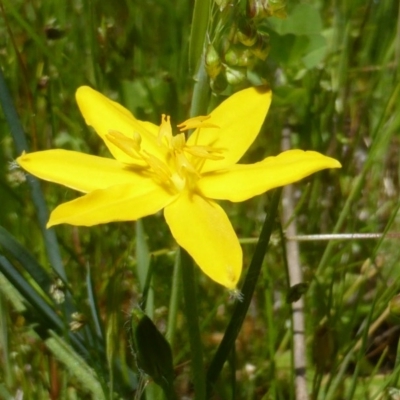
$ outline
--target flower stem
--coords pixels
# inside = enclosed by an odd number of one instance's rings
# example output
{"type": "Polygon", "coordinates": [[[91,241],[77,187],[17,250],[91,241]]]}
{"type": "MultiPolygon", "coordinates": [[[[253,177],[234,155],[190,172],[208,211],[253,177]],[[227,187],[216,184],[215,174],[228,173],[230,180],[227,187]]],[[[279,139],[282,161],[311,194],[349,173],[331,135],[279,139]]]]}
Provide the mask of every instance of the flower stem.
{"type": "Polygon", "coordinates": [[[197,298],[194,269],[193,260],[184,249],[180,248],[180,252],[181,266],[183,282],[184,307],[186,318],[189,339],[191,350],[191,363],[195,396],[196,399],[203,400],[206,398],[206,388],[205,373],[203,357],[203,351],[200,332],[197,303],[197,298]]]}
{"type": "Polygon", "coordinates": [[[209,99],[210,89],[208,80],[208,76],[205,70],[204,61],[203,56],[196,76],[196,80],[193,93],[190,114],[190,118],[199,115],[207,115],[207,111],[209,99]]]}
{"type": "MultiPolygon", "coordinates": [[[[184,249],[180,248],[180,258],[183,283],[184,309],[186,316],[187,325],[192,357],[191,362],[195,395],[195,399],[202,400],[206,400],[206,381],[203,354],[203,349],[200,332],[196,294],[195,273],[192,259],[184,249]]],[[[208,19],[211,0],[196,0],[193,15],[192,28],[190,42],[190,67],[195,68],[195,62],[198,66],[196,73],[190,112],[190,118],[201,114],[206,115],[209,102],[210,89],[207,75],[205,70],[203,54],[206,40],[206,34],[209,18],[208,19]]]]}
{"type": "Polygon", "coordinates": [[[271,234],[273,229],[280,197],[281,193],[281,189],[276,189],[273,193],[271,201],[261,232],[259,239],[242,288],[243,297],[242,301],[238,300],[225,334],[209,367],[207,375],[207,391],[208,399],[211,395],[213,387],[218,378],[224,364],[233,348],[234,344],[242,325],[251,301],[261,269],[263,260],[266,253],[271,234]]]}
{"type": "Polygon", "coordinates": [[[169,305],[168,324],[167,328],[166,337],[170,344],[173,349],[176,326],[177,316],[181,291],[180,281],[181,277],[181,271],[180,252],[178,251],[176,255],[175,260],[172,281],[172,287],[170,300],[169,305]]]}

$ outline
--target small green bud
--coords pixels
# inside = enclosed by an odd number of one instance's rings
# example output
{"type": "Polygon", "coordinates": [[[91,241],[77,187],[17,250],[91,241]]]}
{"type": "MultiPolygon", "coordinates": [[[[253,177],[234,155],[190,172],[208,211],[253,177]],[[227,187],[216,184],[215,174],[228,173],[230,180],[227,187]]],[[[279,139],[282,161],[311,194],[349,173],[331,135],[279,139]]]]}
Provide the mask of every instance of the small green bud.
{"type": "Polygon", "coordinates": [[[227,88],[228,84],[225,73],[221,73],[213,79],[211,81],[211,86],[212,90],[216,93],[221,93],[227,88]]]}
{"type": "Polygon", "coordinates": [[[269,53],[270,49],[270,45],[269,36],[267,33],[258,33],[257,37],[257,41],[254,47],[251,49],[254,55],[258,58],[264,61],[267,57],[269,53]]]}
{"type": "Polygon", "coordinates": [[[139,369],[151,377],[158,385],[162,387],[168,399],[175,399],[173,387],[174,374],[172,352],[169,343],[159,331],[150,318],[139,309],[133,308],[131,314],[132,342],[136,357],[137,365],[139,369]]]}
{"type": "Polygon", "coordinates": [[[308,284],[303,282],[304,283],[299,283],[292,286],[290,288],[287,294],[286,299],[286,303],[288,304],[296,302],[300,299],[302,295],[306,293],[307,290],[309,285],[308,284]]]}
{"type": "Polygon", "coordinates": [[[392,298],[389,303],[389,309],[391,314],[397,317],[400,317],[400,294],[398,294],[393,297],[392,298]]]}
{"type": "Polygon", "coordinates": [[[221,72],[222,66],[220,58],[216,50],[212,44],[209,44],[206,51],[205,58],[205,68],[207,73],[211,79],[213,79],[221,72]]]}
{"type": "Polygon", "coordinates": [[[286,8],[286,0],[269,0],[270,11],[272,16],[283,19],[287,17],[286,8]]]}
{"type": "Polygon", "coordinates": [[[273,16],[280,18],[286,18],[286,10],[285,8],[286,4],[286,0],[247,0],[247,14],[249,18],[256,19],[261,19],[273,16]]]}
{"type": "Polygon", "coordinates": [[[254,64],[254,56],[252,52],[249,48],[245,48],[231,47],[228,51],[225,56],[225,60],[229,66],[237,67],[248,67],[254,64]]]}
{"type": "Polygon", "coordinates": [[[313,356],[313,360],[318,371],[323,372],[328,371],[331,367],[334,359],[335,349],[335,342],[333,332],[330,328],[324,325],[317,328],[314,337],[313,345],[312,350],[313,356]]]}
{"type": "Polygon", "coordinates": [[[236,40],[243,44],[244,45],[249,47],[254,45],[257,39],[257,32],[255,27],[254,24],[250,23],[246,19],[245,21],[244,19],[239,22],[238,29],[236,33],[236,40]]]}
{"type": "Polygon", "coordinates": [[[84,314],[77,312],[75,312],[71,314],[71,320],[69,324],[71,332],[75,332],[79,330],[86,324],[87,320],[87,319],[84,314]]]}
{"type": "Polygon", "coordinates": [[[237,85],[245,81],[247,77],[247,69],[242,67],[234,68],[233,68],[226,66],[225,74],[226,76],[227,82],[231,85],[237,85]]]}
{"type": "Polygon", "coordinates": [[[252,18],[252,19],[268,17],[266,1],[264,0],[248,0],[247,3],[247,13],[248,17],[252,18]]]}

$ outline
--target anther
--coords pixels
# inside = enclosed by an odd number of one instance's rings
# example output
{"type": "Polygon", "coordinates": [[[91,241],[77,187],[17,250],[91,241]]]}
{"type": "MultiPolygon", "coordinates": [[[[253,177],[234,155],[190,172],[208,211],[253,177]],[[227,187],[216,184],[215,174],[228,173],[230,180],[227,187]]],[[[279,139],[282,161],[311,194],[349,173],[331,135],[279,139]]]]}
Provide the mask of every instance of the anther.
{"type": "Polygon", "coordinates": [[[209,115],[207,116],[199,116],[191,118],[185,121],[178,125],[177,126],[180,130],[181,132],[184,131],[192,129],[205,127],[210,128],[219,128],[219,126],[212,123],[206,122],[204,122],[208,120],[212,117],[209,115]]]}
{"type": "Polygon", "coordinates": [[[167,142],[167,145],[170,146],[170,143],[173,136],[172,135],[172,129],[170,121],[170,117],[164,114],[162,114],[161,122],[158,135],[158,143],[160,147],[162,144],[163,139],[166,138],[167,142]]]}

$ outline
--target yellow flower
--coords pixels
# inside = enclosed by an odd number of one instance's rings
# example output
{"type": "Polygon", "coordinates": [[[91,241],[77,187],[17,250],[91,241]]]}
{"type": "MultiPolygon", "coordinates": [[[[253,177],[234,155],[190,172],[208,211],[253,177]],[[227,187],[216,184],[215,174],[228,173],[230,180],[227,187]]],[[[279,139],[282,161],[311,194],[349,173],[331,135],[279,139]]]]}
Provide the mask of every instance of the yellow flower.
{"type": "Polygon", "coordinates": [[[245,89],[228,98],[206,117],[192,118],[180,125],[181,132],[173,136],[169,117],[163,115],[160,126],[138,120],[126,109],[89,87],[80,87],[76,94],[78,105],[88,125],[92,126],[103,140],[115,159],[101,157],[59,149],[23,154],[16,160],[26,171],[42,179],[61,184],[84,193],[81,197],[58,206],[51,214],[48,227],[63,223],[86,226],[115,221],[133,221],[164,209],[164,216],[175,239],[193,258],[206,275],[229,289],[235,288],[241,273],[242,265],[242,250],[233,228],[225,212],[213,199],[236,202],[243,201],[277,187],[292,183],[324,168],[340,168],[340,162],[313,151],[291,150],[250,165],[236,164],[256,138],[271,103],[271,92],[263,87],[245,89]],[[187,139],[182,130],[195,129],[194,133],[187,139]]]}

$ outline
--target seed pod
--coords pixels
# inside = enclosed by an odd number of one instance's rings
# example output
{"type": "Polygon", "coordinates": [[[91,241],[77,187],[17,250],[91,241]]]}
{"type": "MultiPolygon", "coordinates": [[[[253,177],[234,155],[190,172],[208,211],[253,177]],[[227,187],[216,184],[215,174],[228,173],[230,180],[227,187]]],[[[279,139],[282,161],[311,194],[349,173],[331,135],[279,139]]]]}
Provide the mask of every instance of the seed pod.
{"type": "Polygon", "coordinates": [[[227,82],[232,85],[237,85],[245,81],[247,77],[247,69],[242,67],[234,68],[232,68],[228,66],[226,66],[225,74],[226,76],[227,82]]]}
{"type": "Polygon", "coordinates": [[[168,399],[176,399],[173,389],[174,374],[172,352],[169,343],[159,331],[150,318],[139,309],[135,307],[131,313],[132,342],[136,357],[138,369],[151,377],[158,385],[162,387],[168,399]]]}
{"type": "Polygon", "coordinates": [[[57,27],[49,26],[48,26],[44,29],[46,37],[49,40],[56,40],[60,39],[64,37],[66,33],[66,31],[57,27]]]}
{"type": "Polygon", "coordinates": [[[260,19],[269,16],[267,12],[267,1],[265,0],[248,0],[247,3],[247,14],[249,18],[256,19],[260,19]]]}
{"type": "Polygon", "coordinates": [[[286,303],[288,304],[296,302],[300,299],[303,294],[305,294],[309,286],[308,283],[302,282],[291,286],[286,296],[286,303]]]}
{"type": "Polygon", "coordinates": [[[254,65],[254,56],[251,50],[247,48],[243,48],[243,46],[239,47],[232,47],[228,51],[225,56],[225,60],[228,65],[234,67],[248,67],[254,65]]]}
{"type": "Polygon", "coordinates": [[[228,83],[224,72],[221,73],[213,79],[211,81],[211,86],[212,90],[216,93],[221,93],[227,88],[228,84],[228,83]]]}
{"type": "Polygon", "coordinates": [[[269,36],[267,33],[263,33],[259,32],[257,36],[257,41],[255,45],[251,49],[254,55],[258,58],[264,61],[267,57],[269,53],[270,49],[270,45],[269,36]]]}
{"type": "Polygon", "coordinates": [[[283,19],[287,17],[286,8],[286,0],[269,0],[268,5],[269,3],[270,11],[271,15],[275,17],[283,19]]]}
{"type": "Polygon", "coordinates": [[[249,47],[254,45],[256,43],[257,37],[257,32],[255,27],[253,23],[251,23],[246,19],[241,19],[238,25],[238,29],[236,33],[236,40],[243,44],[244,45],[249,47]]]}
{"type": "Polygon", "coordinates": [[[286,10],[285,8],[286,4],[286,0],[247,0],[247,14],[249,18],[256,19],[261,19],[273,16],[280,18],[286,18],[286,10]]]}
{"type": "Polygon", "coordinates": [[[397,317],[400,317],[400,294],[398,294],[393,297],[392,298],[389,303],[389,309],[391,314],[397,317]]]}
{"type": "Polygon", "coordinates": [[[205,55],[205,68],[210,78],[213,79],[221,72],[222,66],[220,58],[217,51],[216,50],[212,44],[209,44],[205,55]]]}
{"type": "Polygon", "coordinates": [[[316,368],[319,372],[325,372],[331,369],[334,360],[335,348],[334,332],[330,328],[324,325],[317,328],[314,335],[314,339],[312,349],[313,360],[315,364],[316,368]]]}

